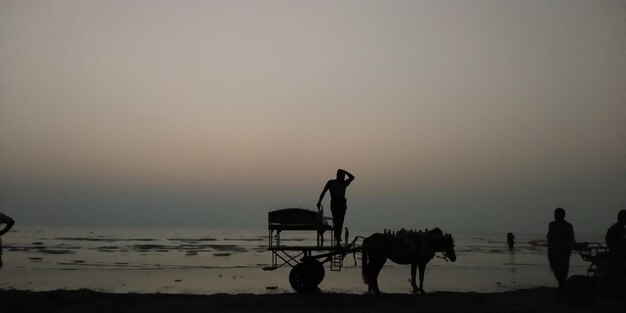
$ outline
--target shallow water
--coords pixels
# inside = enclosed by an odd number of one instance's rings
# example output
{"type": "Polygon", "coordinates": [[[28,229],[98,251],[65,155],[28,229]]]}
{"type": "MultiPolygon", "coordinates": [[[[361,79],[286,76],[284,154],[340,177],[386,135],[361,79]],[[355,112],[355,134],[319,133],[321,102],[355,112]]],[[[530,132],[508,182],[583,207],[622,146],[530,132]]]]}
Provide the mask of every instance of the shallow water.
{"type": "MultiPolygon", "coordinates": [[[[274,271],[261,270],[271,264],[271,253],[267,251],[268,235],[266,230],[149,229],[97,228],[19,227],[4,236],[4,266],[0,271],[0,289],[22,289],[41,290],[85,288],[110,292],[219,293],[275,293],[292,292],[288,281],[289,267],[285,266],[274,271]]],[[[425,286],[426,291],[459,291],[494,292],[542,286],[557,286],[548,266],[545,247],[532,246],[529,241],[542,238],[546,234],[517,234],[516,248],[511,251],[506,247],[505,234],[457,234],[455,238],[456,262],[449,262],[436,258],[427,267],[425,286]]],[[[319,288],[326,292],[362,293],[368,290],[361,280],[360,259],[355,267],[353,255],[345,257],[343,271],[332,271],[326,266],[326,275],[319,288]]],[[[382,292],[405,293],[412,291],[409,284],[410,267],[387,262],[378,279],[382,292]]],[[[315,245],[315,232],[283,232],[282,241],[284,245],[315,245]]],[[[585,274],[587,265],[575,253],[571,259],[570,274],[585,274]]],[[[599,236],[579,236],[578,241],[598,241],[599,236]]],[[[368,235],[373,232],[350,231],[352,235],[368,235]]]]}

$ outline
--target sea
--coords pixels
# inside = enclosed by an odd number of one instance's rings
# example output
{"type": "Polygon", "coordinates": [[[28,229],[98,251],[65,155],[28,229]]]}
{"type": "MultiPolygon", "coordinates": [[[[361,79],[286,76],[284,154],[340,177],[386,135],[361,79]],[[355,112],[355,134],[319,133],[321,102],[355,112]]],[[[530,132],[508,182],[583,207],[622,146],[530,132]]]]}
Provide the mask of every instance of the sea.
{"type": "MultiPolygon", "coordinates": [[[[269,234],[267,229],[217,229],[99,228],[17,226],[3,237],[4,247],[3,266],[0,270],[0,290],[12,289],[40,291],[62,289],[68,290],[83,289],[114,293],[257,294],[294,293],[289,283],[290,265],[285,265],[273,270],[266,270],[272,263],[272,253],[268,250],[269,234]]],[[[434,258],[427,266],[424,283],[425,291],[484,292],[498,292],[539,287],[556,287],[556,282],[548,264],[546,247],[541,245],[546,234],[516,233],[516,246],[511,250],[506,245],[506,233],[453,233],[457,262],[449,262],[441,258],[434,258]]],[[[345,257],[341,271],[332,271],[329,263],[325,263],[325,277],[319,286],[320,292],[360,294],[367,293],[367,287],[361,279],[360,256],[350,254],[345,257]]],[[[400,265],[388,261],[379,276],[379,286],[383,293],[410,293],[410,266],[400,265]]],[[[292,232],[282,231],[282,245],[313,246],[316,242],[316,234],[312,232],[292,232]]],[[[570,275],[586,275],[589,264],[575,253],[571,255],[570,275]]],[[[602,235],[577,235],[577,241],[602,242],[602,235]]],[[[375,232],[350,230],[350,236],[368,236],[375,232]]]]}

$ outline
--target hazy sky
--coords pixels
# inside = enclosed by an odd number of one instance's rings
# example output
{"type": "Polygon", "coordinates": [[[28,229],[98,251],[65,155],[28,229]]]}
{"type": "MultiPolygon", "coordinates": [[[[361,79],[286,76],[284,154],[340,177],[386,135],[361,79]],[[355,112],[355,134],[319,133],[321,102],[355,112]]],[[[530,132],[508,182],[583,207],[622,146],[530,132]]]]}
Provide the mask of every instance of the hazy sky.
{"type": "Polygon", "coordinates": [[[334,177],[337,168],[346,168],[357,177],[348,190],[347,227],[364,229],[441,227],[445,230],[544,232],[556,206],[564,207],[577,232],[603,233],[615,220],[618,210],[626,208],[626,1],[483,0],[454,1],[0,1],[0,209],[24,225],[96,225],[127,226],[266,227],[267,210],[296,206],[313,208],[325,181],[334,177]]]}

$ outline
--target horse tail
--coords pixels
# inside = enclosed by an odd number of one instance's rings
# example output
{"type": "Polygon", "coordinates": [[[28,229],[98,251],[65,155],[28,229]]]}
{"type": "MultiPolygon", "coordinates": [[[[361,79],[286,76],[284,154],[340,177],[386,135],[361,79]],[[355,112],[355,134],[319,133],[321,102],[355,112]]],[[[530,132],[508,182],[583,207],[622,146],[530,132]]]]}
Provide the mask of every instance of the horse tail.
{"type": "Polygon", "coordinates": [[[363,241],[362,248],[362,278],[365,283],[369,285],[367,266],[368,266],[368,238],[367,238],[363,241]]]}

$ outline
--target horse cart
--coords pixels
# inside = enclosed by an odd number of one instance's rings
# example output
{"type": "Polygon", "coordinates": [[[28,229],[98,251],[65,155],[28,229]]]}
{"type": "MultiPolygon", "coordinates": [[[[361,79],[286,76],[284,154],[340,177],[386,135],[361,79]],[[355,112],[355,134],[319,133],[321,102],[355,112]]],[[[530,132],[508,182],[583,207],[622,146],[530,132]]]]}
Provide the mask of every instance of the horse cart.
{"type": "Polygon", "coordinates": [[[587,275],[574,275],[568,278],[566,286],[567,299],[574,304],[583,305],[591,305],[595,303],[598,297],[606,297],[613,298],[626,296],[626,275],[626,264],[620,263],[611,259],[607,247],[601,243],[593,242],[586,242],[582,243],[578,243],[575,249],[583,260],[589,263],[587,270],[587,275]]]}
{"type": "MultiPolygon", "coordinates": [[[[289,208],[268,212],[268,224],[269,238],[268,249],[271,253],[271,266],[265,267],[264,270],[274,270],[286,265],[291,267],[289,278],[290,285],[297,293],[308,293],[314,291],[322,281],[325,275],[324,263],[330,263],[330,271],[340,271],[343,266],[343,260],[346,255],[359,252],[361,248],[355,246],[356,238],[352,243],[339,246],[335,245],[334,231],[335,227],[332,218],[323,216],[322,210],[316,211],[298,208],[289,208]],[[308,244],[290,245],[285,243],[294,242],[287,239],[281,240],[281,232],[311,232],[316,234],[315,244],[308,244]],[[330,233],[330,242],[326,245],[323,238],[326,232],[330,233]]],[[[302,243],[303,241],[295,241],[302,243]]]]}

